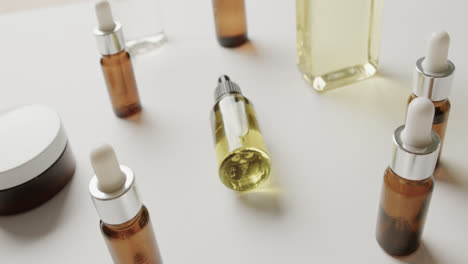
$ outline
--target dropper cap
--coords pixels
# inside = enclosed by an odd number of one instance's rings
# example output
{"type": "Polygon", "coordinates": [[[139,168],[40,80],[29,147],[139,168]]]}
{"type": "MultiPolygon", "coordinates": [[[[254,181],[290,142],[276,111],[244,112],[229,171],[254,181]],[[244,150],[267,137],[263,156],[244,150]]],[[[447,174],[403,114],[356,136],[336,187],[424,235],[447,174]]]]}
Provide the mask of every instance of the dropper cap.
{"type": "Polygon", "coordinates": [[[112,55],[117,53],[125,49],[124,39],[122,31],[122,27],[119,23],[114,20],[109,2],[106,0],[99,0],[95,5],[95,11],[98,23],[98,25],[94,32],[96,39],[99,52],[103,55],[112,55]]]}
{"type": "Polygon", "coordinates": [[[232,93],[242,94],[241,91],[240,87],[234,82],[230,80],[230,78],[226,75],[221,75],[218,79],[218,84],[215,90],[214,97],[215,101],[218,101],[222,97],[227,94],[234,94],[232,93]]]}
{"type": "Polygon", "coordinates": [[[431,143],[432,139],[431,132],[432,134],[432,126],[434,114],[434,106],[432,102],[426,98],[420,97],[422,98],[417,98],[411,102],[408,108],[407,117],[404,130],[402,130],[401,137],[403,144],[407,149],[410,149],[416,152],[423,150],[431,143]]]}
{"type": "Polygon", "coordinates": [[[108,1],[100,1],[95,4],[95,10],[98,22],[98,27],[101,31],[110,33],[111,32],[115,29],[116,25],[114,21],[110,5],[108,1]]]}
{"type": "Polygon", "coordinates": [[[455,66],[448,58],[448,54],[450,42],[450,35],[445,31],[438,32],[434,32],[430,38],[427,51],[426,56],[419,59],[416,64],[416,69],[414,79],[414,84],[413,93],[418,96],[423,96],[428,98],[433,101],[440,101],[448,98],[453,80],[453,74],[455,70],[455,66]]]}
{"type": "Polygon", "coordinates": [[[107,193],[111,193],[116,191],[123,187],[125,183],[126,178],[124,173],[120,170],[120,166],[118,162],[117,158],[113,149],[110,145],[106,144],[102,144],[96,148],[91,152],[91,163],[98,181],[98,187],[100,191],[107,193]]]}
{"type": "Polygon", "coordinates": [[[95,173],[89,184],[89,190],[98,214],[103,222],[107,224],[113,225],[125,223],[135,217],[141,209],[142,205],[136,190],[135,179],[134,175],[130,168],[119,164],[113,148],[109,144],[104,144],[94,148],[90,155],[91,163],[95,173]]]}
{"type": "Polygon", "coordinates": [[[428,48],[425,59],[423,61],[422,65],[426,73],[433,75],[437,75],[445,73],[449,68],[447,61],[448,59],[448,54],[450,42],[450,38],[449,34],[445,31],[442,31],[433,33],[429,42],[428,48]]]}
{"type": "Polygon", "coordinates": [[[428,98],[420,97],[413,100],[409,105],[407,115],[406,124],[396,129],[394,135],[394,139],[393,158],[390,166],[395,173],[401,177],[411,180],[423,180],[433,175],[437,161],[440,145],[440,139],[436,132],[432,130],[432,124],[434,113],[434,105],[428,98]]]}

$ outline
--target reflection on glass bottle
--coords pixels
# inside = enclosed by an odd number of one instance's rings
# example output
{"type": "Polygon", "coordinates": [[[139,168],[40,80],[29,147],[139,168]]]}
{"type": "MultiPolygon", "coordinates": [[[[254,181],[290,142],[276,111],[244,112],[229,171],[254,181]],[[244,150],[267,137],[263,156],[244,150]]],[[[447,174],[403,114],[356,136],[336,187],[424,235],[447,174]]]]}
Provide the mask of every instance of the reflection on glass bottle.
{"type": "Polygon", "coordinates": [[[215,103],[212,114],[212,124],[215,140],[216,155],[218,163],[219,172],[219,176],[222,182],[229,188],[239,191],[244,191],[257,187],[267,179],[270,172],[271,162],[266,150],[261,133],[260,133],[254,110],[249,100],[242,95],[239,87],[226,76],[219,77],[219,84],[215,92],[215,103]]]}

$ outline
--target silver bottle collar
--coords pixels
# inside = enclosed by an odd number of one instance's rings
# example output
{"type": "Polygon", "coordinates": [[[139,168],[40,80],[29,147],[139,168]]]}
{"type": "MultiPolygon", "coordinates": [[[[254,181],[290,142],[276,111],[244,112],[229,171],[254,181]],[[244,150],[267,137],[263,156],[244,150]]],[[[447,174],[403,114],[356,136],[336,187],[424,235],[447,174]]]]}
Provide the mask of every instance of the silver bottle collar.
{"type": "Polygon", "coordinates": [[[242,94],[240,88],[236,83],[231,81],[229,77],[225,75],[221,75],[218,80],[218,84],[215,90],[214,97],[216,103],[221,97],[222,97],[227,94],[237,93],[238,94],[242,94]]]}
{"type": "Polygon", "coordinates": [[[427,179],[433,175],[438,158],[438,154],[440,149],[440,139],[438,135],[434,130],[431,134],[432,142],[427,147],[420,152],[411,151],[404,147],[401,137],[401,133],[405,126],[403,125],[395,130],[393,137],[394,144],[393,149],[393,155],[390,167],[396,174],[405,179],[417,181],[427,179]]]}
{"type": "Polygon", "coordinates": [[[433,101],[439,101],[447,99],[449,97],[452,84],[455,70],[455,65],[449,60],[447,60],[448,66],[447,71],[441,74],[435,75],[430,74],[425,72],[422,63],[426,57],[422,57],[416,61],[416,69],[414,73],[413,86],[413,92],[416,96],[421,97],[426,97],[433,101]]]}
{"type": "Polygon", "coordinates": [[[94,175],[90,182],[89,189],[93,203],[101,220],[106,224],[115,225],[124,223],[134,218],[139,212],[142,206],[142,202],[139,198],[136,188],[134,175],[130,168],[120,165],[121,171],[125,174],[126,178],[124,186],[118,191],[111,193],[106,193],[99,190],[97,177],[94,175]]]}
{"type": "Polygon", "coordinates": [[[113,32],[103,32],[97,28],[93,31],[96,38],[97,46],[99,53],[103,55],[112,55],[117,53],[125,49],[125,43],[121,24],[115,21],[115,27],[113,32]]]}

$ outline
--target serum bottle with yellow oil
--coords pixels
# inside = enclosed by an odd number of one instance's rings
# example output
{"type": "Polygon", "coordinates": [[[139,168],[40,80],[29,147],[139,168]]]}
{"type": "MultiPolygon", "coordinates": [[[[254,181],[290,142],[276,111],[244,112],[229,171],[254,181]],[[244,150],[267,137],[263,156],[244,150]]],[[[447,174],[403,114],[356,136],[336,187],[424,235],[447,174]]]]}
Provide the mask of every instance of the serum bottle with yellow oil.
{"type": "Polygon", "coordinates": [[[257,187],[263,183],[269,176],[271,167],[271,162],[265,146],[258,125],[253,107],[249,100],[243,96],[238,85],[230,80],[228,76],[224,75],[218,79],[218,85],[215,91],[215,104],[211,116],[211,120],[214,137],[219,176],[224,185],[231,189],[238,191],[246,191],[257,187]]]}

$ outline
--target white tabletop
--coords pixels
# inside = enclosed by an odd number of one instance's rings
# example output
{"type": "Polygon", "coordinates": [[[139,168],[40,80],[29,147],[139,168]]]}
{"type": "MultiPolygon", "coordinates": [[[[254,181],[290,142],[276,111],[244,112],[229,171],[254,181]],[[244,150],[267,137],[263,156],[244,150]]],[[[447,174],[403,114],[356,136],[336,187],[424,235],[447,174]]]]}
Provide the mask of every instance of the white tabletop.
{"type": "Polygon", "coordinates": [[[468,165],[466,153],[468,149],[467,99],[468,37],[466,33],[468,4],[464,1],[393,0],[385,2],[382,35],[380,73],[372,79],[322,94],[317,93],[304,82],[296,66],[295,1],[247,0],[250,43],[238,49],[223,49],[216,42],[210,1],[167,1],[163,2],[164,21],[169,43],[153,56],[135,58],[134,64],[144,108],[140,120],[123,120],[115,117],[110,106],[92,33],[96,19],[89,3],[1,14],[0,107],[9,107],[21,104],[42,103],[56,109],[63,119],[77,163],[77,170],[73,180],[52,200],[30,212],[8,217],[0,217],[0,263],[110,263],[111,259],[99,231],[99,221],[88,192],[88,183],[93,173],[88,157],[89,150],[99,142],[108,142],[114,146],[121,162],[134,169],[141,195],[150,212],[158,241],[165,263],[270,263],[468,263],[468,165]],[[452,106],[442,160],[423,236],[423,245],[414,256],[398,259],[386,255],[376,243],[374,233],[383,172],[390,162],[393,130],[403,122],[415,61],[425,53],[427,40],[431,32],[440,29],[450,31],[452,38],[450,57],[457,68],[451,100],[452,106]],[[273,161],[272,181],[259,190],[244,194],[238,194],[224,187],[217,176],[214,148],[209,119],[217,77],[224,72],[240,85],[245,95],[254,102],[259,122],[273,161]]]}

